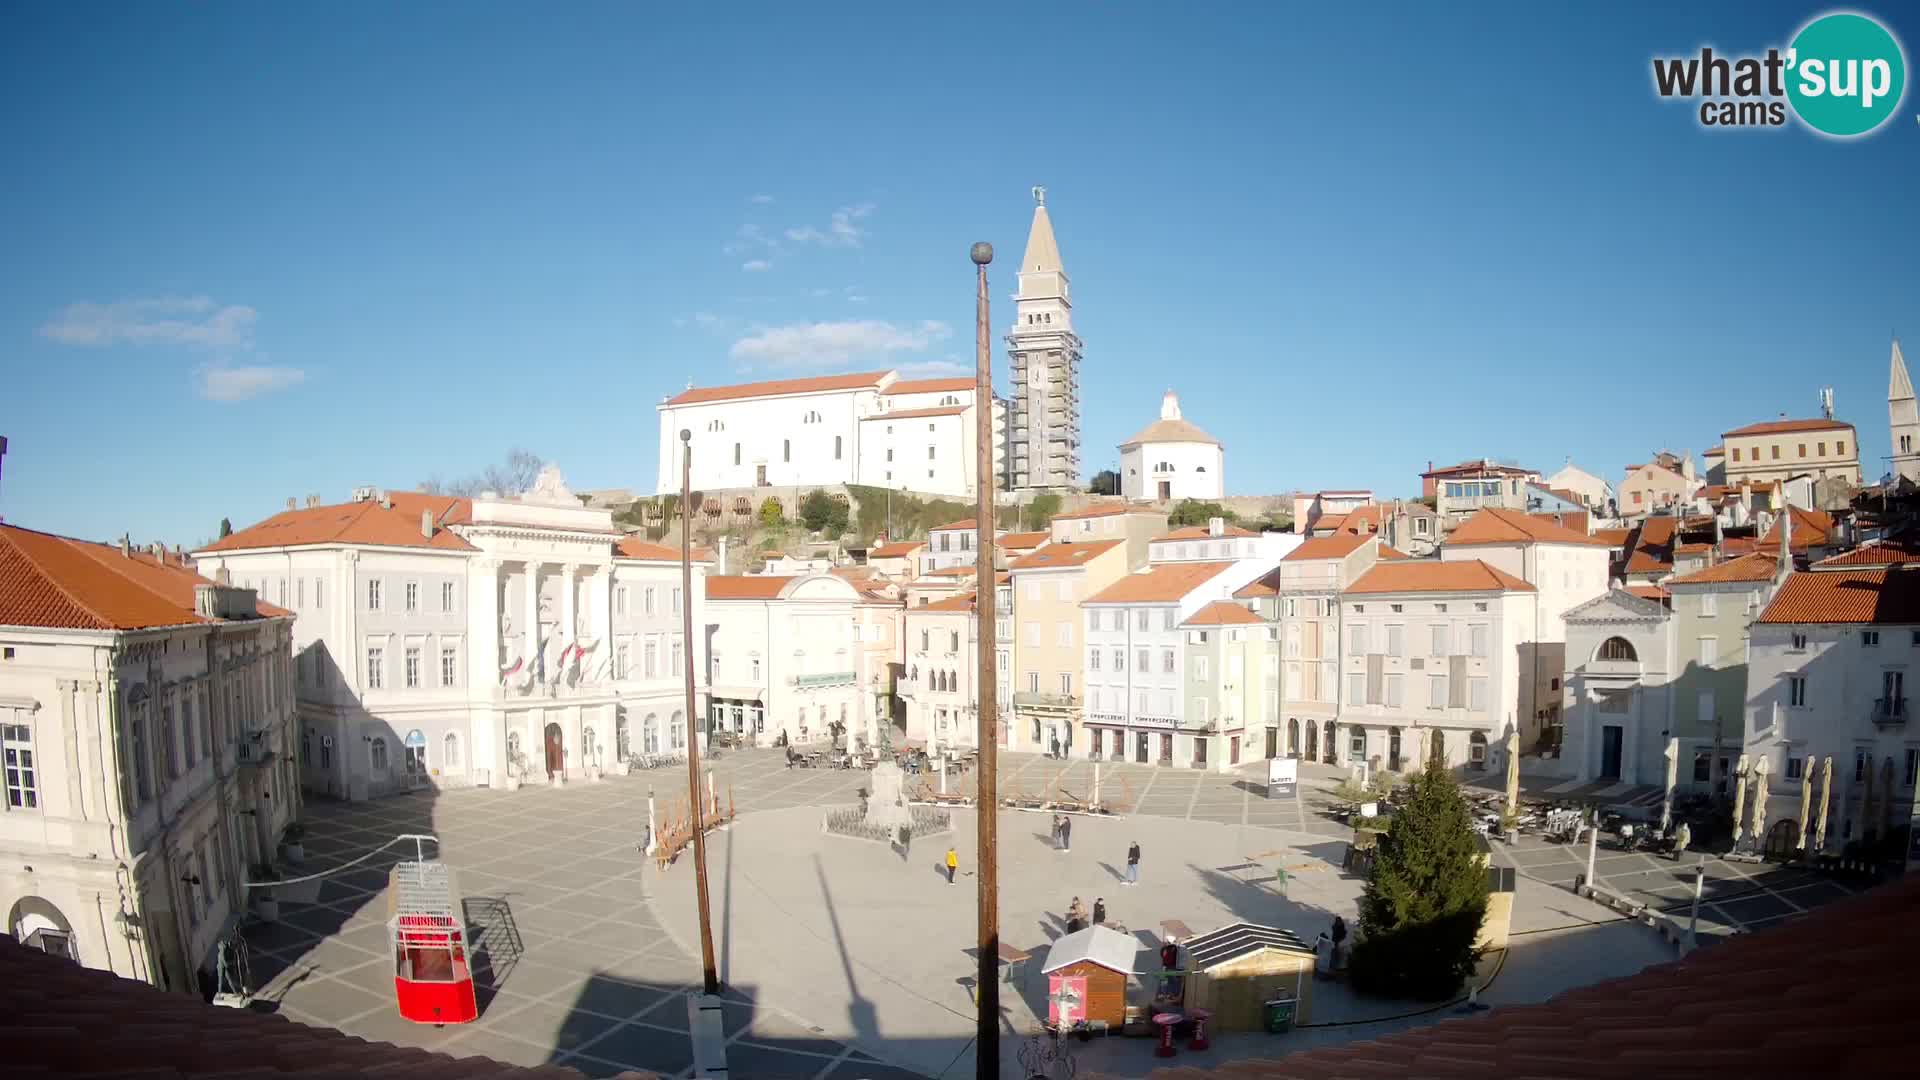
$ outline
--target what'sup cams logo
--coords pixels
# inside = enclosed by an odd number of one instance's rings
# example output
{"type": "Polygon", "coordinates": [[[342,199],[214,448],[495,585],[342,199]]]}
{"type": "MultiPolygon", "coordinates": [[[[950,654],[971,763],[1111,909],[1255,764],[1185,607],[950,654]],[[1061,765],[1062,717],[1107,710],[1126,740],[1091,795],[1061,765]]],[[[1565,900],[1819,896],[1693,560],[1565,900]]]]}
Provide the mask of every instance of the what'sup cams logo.
{"type": "Polygon", "coordinates": [[[1847,139],[1873,132],[1893,117],[1905,94],[1906,61],[1900,42],[1877,20],[1851,11],[1819,15],[1800,30],[1786,49],[1769,48],[1764,56],[1721,56],[1704,47],[1697,56],[1653,58],[1652,67],[1655,90],[1662,99],[1698,99],[1698,123],[1709,128],[1783,127],[1791,114],[1818,134],[1847,139]]]}

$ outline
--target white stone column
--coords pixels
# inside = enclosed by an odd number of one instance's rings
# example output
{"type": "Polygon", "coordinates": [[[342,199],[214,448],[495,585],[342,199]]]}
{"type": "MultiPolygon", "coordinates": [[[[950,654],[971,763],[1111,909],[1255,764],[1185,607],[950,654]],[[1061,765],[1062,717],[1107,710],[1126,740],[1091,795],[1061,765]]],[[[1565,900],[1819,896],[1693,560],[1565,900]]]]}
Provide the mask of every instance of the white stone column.
{"type": "Polygon", "coordinates": [[[591,658],[594,671],[605,670],[611,678],[613,647],[611,628],[611,610],[613,567],[609,565],[600,568],[593,578],[592,633],[597,645],[591,658]]]}
{"type": "Polygon", "coordinates": [[[539,633],[539,564],[530,558],[525,564],[525,594],[523,601],[526,663],[530,666],[535,665],[540,644],[539,633]]]}
{"type": "Polygon", "coordinates": [[[578,640],[576,598],[577,574],[580,568],[577,564],[568,563],[562,567],[562,606],[560,632],[555,636],[564,644],[572,644],[578,640]]]}
{"type": "Polygon", "coordinates": [[[469,649],[467,682],[471,691],[490,691],[500,683],[500,601],[499,578],[500,563],[497,559],[483,558],[473,561],[469,572],[468,631],[469,649]]]}

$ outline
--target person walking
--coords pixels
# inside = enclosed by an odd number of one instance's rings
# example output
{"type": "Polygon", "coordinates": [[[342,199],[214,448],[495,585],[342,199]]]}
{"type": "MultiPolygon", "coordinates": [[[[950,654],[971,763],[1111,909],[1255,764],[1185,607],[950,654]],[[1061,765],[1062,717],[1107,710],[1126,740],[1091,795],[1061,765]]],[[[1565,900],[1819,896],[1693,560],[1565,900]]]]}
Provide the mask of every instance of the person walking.
{"type": "Polygon", "coordinates": [[[951,845],[945,854],[945,865],[948,883],[954,884],[958,863],[957,850],[951,845]]]}
{"type": "Polygon", "coordinates": [[[1062,815],[1057,812],[1052,815],[1051,822],[1051,837],[1054,850],[1059,851],[1062,847],[1062,815]]]}
{"type": "Polygon", "coordinates": [[[1104,925],[1107,916],[1103,898],[1096,898],[1092,914],[1092,921],[1093,925],[1104,925]]]}
{"type": "Polygon", "coordinates": [[[1126,885],[1138,884],[1138,866],[1141,856],[1141,850],[1137,840],[1131,843],[1127,853],[1126,876],[1126,885]]]}
{"type": "Polygon", "coordinates": [[[1071,826],[1072,820],[1070,815],[1061,815],[1060,833],[1062,850],[1071,851],[1071,826]]]}
{"type": "Polygon", "coordinates": [[[1086,912],[1080,898],[1076,896],[1072,900],[1067,912],[1066,921],[1067,934],[1075,933],[1086,925],[1086,912]]]}

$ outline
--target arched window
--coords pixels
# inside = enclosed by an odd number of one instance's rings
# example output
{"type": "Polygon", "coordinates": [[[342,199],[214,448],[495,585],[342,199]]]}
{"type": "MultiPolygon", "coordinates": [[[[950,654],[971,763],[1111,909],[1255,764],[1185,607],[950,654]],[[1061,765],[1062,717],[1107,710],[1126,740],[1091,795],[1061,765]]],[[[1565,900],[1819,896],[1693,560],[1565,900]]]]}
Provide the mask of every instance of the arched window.
{"type": "Polygon", "coordinates": [[[834,460],[841,460],[842,456],[843,437],[836,435],[834,439],[834,460]]]}
{"type": "Polygon", "coordinates": [[[384,773],[388,767],[388,754],[386,740],[382,737],[374,737],[371,742],[370,757],[372,770],[384,773]]]}
{"type": "Polygon", "coordinates": [[[953,670],[949,670],[947,674],[948,688],[951,691],[957,691],[958,687],[957,676],[957,672],[953,670]]]}
{"type": "Polygon", "coordinates": [[[452,769],[460,767],[461,763],[459,736],[455,733],[449,732],[443,739],[443,768],[452,769]]]}
{"type": "Polygon", "coordinates": [[[583,765],[598,765],[600,756],[599,748],[594,730],[590,725],[582,729],[582,743],[583,765]]]}
{"type": "Polygon", "coordinates": [[[627,761],[630,756],[630,727],[628,717],[623,713],[616,718],[616,761],[621,762],[627,761]]]}
{"type": "Polygon", "coordinates": [[[677,750],[685,749],[686,744],[686,724],[684,714],[677,710],[670,716],[670,745],[672,749],[677,750]]]}
{"type": "Polygon", "coordinates": [[[1622,637],[1616,636],[1607,639],[1601,644],[1595,658],[1602,661],[1637,661],[1637,653],[1632,644],[1622,637]]]}
{"type": "Polygon", "coordinates": [[[414,728],[404,739],[405,768],[408,773],[414,775],[423,775],[427,772],[426,751],[426,739],[423,732],[414,728]]]}
{"type": "Polygon", "coordinates": [[[642,736],[644,752],[648,754],[657,754],[660,750],[658,720],[657,714],[648,714],[643,722],[642,736]]]}

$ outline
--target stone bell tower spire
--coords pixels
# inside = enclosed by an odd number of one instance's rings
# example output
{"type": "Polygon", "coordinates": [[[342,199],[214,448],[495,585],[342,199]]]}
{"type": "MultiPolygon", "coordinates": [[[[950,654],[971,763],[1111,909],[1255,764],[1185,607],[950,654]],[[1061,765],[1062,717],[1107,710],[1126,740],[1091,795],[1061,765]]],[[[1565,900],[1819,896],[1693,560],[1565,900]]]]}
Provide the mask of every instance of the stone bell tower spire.
{"type": "Polygon", "coordinates": [[[1082,343],[1072,330],[1070,288],[1047,207],[1044,186],[1032,188],[1036,204],[1024,255],[1017,271],[1014,326],[1008,336],[1012,396],[1009,417],[1009,478],[1012,489],[1066,489],[1080,483],[1078,375],[1082,343]]]}
{"type": "Polygon", "coordinates": [[[1899,340],[1895,338],[1891,345],[1890,378],[1888,402],[1890,429],[1891,457],[1894,476],[1920,484],[1920,408],[1903,357],[1899,340]]]}

